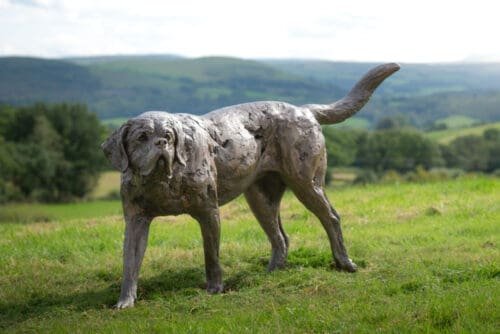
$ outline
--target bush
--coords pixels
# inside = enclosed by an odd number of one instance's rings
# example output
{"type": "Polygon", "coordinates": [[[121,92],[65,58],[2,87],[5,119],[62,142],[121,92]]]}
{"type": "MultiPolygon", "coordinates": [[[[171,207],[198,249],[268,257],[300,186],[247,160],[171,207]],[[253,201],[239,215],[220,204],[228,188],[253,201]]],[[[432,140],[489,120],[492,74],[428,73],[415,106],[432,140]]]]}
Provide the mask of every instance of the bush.
{"type": "Polygon", "coordinates": [[[500,167],[500,131],[497,129],[487,129],[482,136],[471,135],[459,137],[452,141],[449,146],[445,146],[441,148],[447,166],[458,168],[468,171],[474,171],[491,172],[500,167]]]}
{"type": "Polygon", "coordinates": [[[96,116],[92,113],[88,112],[85,106],[64,104],[48,106],[44,104],[37,104],[30,107],[16,108],[0,107],[0,178],[2,182],[0,186],[0,201],[20,200],[65,201],[78,197],[82,197],[90,191],[95,184],[99,173],[106,163],[99,147],[106,131],[100,124],[96,116]]]}
{"type": "Polygon", "coordinates": [[[365,184],[374,183],[379,181],[379,177],[378,176],[374,171],[370,170],[363,170],[356,178],[353,183],[356,184],[365,184]]]}
{"type": "Polygon", "coordinates": [[[394,170],[390,170],[386,172],[382,175],[381,182],[388,183],[399,183],[404,181],[405,180],[403,176],[401,174],[394,170]]]}
{"type": "Polygon", "coordinates": [[[386,170],[394,170],[402,173],[414,170],[418,166],[422,166],[426,169],[433,167],[443,166],[444,162],[439,148],[437,144],[426,138],[422,134],[412,130],[397,129],[393,130],[378,131],[362,136],[359,141],[359,148],[356,158],[356,166],[373,170],[380,173],[386,170]]]}

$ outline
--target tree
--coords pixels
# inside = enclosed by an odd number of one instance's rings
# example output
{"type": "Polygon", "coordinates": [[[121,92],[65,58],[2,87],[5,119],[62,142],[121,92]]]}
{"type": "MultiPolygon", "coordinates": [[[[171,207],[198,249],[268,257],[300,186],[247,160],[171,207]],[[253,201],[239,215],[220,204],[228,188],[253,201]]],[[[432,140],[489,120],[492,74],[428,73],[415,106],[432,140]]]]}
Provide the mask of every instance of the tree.
{"type": "Polygon", "coordinates": [[[447,165],[450,167],[454,167],[469,171],[485,171],[488,169],[489,155],[490,154],[488,142],[482,137],[472,135],[459,137],[457,138],[450,143],[448,152],[445,156],[447,160],[447,165]]]}
{"type": "Polygon", "coordinates": [[[358,149],[358,141],[364,132],[360,130],[352,129],[341,129],[330,126],[323,126],[323,133],[325,137],[325,141],[326,145],[328,166],[348,166],[353,164],[355,160],[358,149]]]}
{"type": "Polygon", "coordinates": [[[0,109],[0,192],[0,200],[10,200],[6,190],[8,186],[11,191],[19,192],[24,199],[32,199],[46,201],[62,201],[85,196],[95,184],[99,173],[105,164],[105,160],[99,148],[106,131],[94,114],[89,112],[85,106],[64,104],[54,105],[36,104],[32,106],[14,109],[4,107],[0,109]]]}
{"type": "Polygon", "coordinates": [[[441,166],[444,164],[438,145],[426,138],[421,134],[413,130],[393,129],[395,130],[376,131],[360,138],[359,143],[359,149],[357,153],[355,164],[360,167],[367,168],[380,172],[386,170],[395,170],[401,172],[407,172],[421,166],[427,169],[432,167],[441,166]]]}

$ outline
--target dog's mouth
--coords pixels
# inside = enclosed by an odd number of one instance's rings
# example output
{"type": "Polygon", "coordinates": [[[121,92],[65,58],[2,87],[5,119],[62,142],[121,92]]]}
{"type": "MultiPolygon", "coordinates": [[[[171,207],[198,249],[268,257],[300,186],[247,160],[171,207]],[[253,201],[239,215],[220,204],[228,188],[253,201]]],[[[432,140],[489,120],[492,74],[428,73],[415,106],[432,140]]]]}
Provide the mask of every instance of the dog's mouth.
{"type": "Polygon", "coordinates": [[[172,162],[167,155],[163,154],[161,155],[160,155],[156,163],[156,168],[160,170],[161,171],[165,171],[169,180],[172,176],[172,162]]]}
{"type": "Polygon", "coordinates": [[[149,161],[141,170],[141,175],[147,176],[154,172],[155,175],[162,174],[166,174],[169,179],[172,177],[172,160],[168,154],[162,153],[157,156],[149,161]]]}
{"type": "Polygon", "coordinates": [[[167,161],[165,157],[163,155],[158,158],[157,163],[156,163],[158,168],[165,168],[166,164],[167,166],[167,161]]]}

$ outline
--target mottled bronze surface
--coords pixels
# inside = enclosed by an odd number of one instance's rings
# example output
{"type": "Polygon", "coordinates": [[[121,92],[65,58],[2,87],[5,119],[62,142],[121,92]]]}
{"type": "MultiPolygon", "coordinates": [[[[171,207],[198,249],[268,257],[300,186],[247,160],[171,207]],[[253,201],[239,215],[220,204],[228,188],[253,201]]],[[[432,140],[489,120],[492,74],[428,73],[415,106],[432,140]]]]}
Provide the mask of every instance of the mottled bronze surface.
{"type": "Polygon", "coordinates": [[[208,292],[216,293],[223,291],[222,272],[219,263],[219,246],[220,232],[219,207],[243,193],[258,221],[269,238],[272,248],[272,255],[268,267],[269,271],[285,266],[288,247],[288,238],[284,231],[279,212],[280,201],[286,188],[290,188],[301,202],[318,217],[328,235],[336,268],[350,272],[356,271],[356,266],[348,257],[343,241],[339,215],[328,201],[323,189],[326,169],[326,150],[320,124],[329,124],[341,122],[362,108],[378,85],[386,78],[400,68],[397,64],[384,64],[373,69],[360,80],[346,97],[330,105],[311,105],[295,106],[281,102],[254,102],[222,108],[200,117],[186,114],[171,114],[164,112],[146,112],[128,121],[112,134],[102,146],[104,152],[114,167],[121,171],[121,193],[126,224],[124,243],[124,274],[120,297],[116,307],[121,308],[133,306],[135,300],[139,270],[146,247],[150,222],[155,216],[189,214],[199,222],[203,238],[208,292]]]}

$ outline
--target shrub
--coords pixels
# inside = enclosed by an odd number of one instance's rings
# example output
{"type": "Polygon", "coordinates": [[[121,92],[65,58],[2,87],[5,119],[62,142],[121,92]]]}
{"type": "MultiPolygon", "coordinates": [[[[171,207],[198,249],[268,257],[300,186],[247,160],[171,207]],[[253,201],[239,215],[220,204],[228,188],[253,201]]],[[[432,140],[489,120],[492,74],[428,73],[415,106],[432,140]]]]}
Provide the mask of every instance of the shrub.
{"type": "Polygon", "coordinates": [[[438,145],[414,130],[397,129],[393,130],[377,131],[360,138],[359,147],[356,158],[356,165],[362,168],[367,168],[379,172],[387,170],[394,170],[400,172],[408,172],[414,170],[418,165],[422,166],[426,169],[433,167],[443,166],[444,162],[438,145]]]}
{"type": "Polygon", "coordinates": [[[354,180],[354,184],[363,184],[374,183],[379,181],[379,177],[378,176],[374,171],[370,170],[362,170],[354,180]]]}
{"type": "Polygon", "coordinates": [[[32,106],[14,109],[6,107],[0,108],[0,177],[2,181],[0,201],[7,201],[15,199],[21,199],[47,201],[65,201],[77,197],[82,197],[90,191],[95,184],[99,173],[105,164],[104,158],[99,148],[105,132],[96,116],[88,111],[85,106],[63,104],[50,106],[43,104],[37,104],[32,106]]]}

